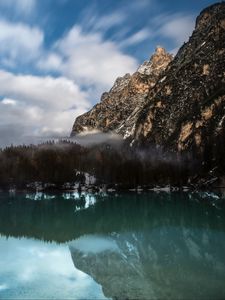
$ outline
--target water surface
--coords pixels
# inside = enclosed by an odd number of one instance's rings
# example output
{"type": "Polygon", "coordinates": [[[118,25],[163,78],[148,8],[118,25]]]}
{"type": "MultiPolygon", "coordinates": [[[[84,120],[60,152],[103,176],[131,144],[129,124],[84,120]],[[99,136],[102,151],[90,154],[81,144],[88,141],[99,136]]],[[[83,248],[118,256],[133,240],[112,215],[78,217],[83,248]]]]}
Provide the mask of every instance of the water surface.
{"type": "Polygon", "coordinates": [[[225,200],[221,194],[203,193],[150,193],[144,194],[98,195],[70,193],[56,194],[34,193],[0,194],[0,299],[147,299],[225,299],[225,200]]]}

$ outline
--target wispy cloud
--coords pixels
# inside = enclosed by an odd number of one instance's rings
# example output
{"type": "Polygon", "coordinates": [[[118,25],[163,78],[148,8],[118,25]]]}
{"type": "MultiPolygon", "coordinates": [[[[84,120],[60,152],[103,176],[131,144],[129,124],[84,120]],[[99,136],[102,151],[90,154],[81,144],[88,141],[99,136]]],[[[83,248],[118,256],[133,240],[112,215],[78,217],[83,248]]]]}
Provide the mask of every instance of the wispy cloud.
{"type": "Polygon", "coordinates": [[[3,20],[0,20],[0,50],[1,54],[0,58],[0,62],[4,65],[11,67],[15,64],[21,63],[26,61],[27,63],[29,60],[38,56],[42,46],[44,38],[43,32],[37,27],[32,27],[26,24],[22,23],[14,23],[3,20]]]}
{"type": "Polygon", "coordinates": [[[163,38],[171,39],[172,42],[177,46],[181,46],[183,42],[187,40],[191,34],[194,28],[195,20],[194,16],[187,14],[189,15],[181,14],[173,14],[169,15],[161,15],[160,18],[158,17],[155,25],[157,25],[159,29],[154,33],[163,38]]]}
{"type": "Polygon", "coordinates": [[[12,10],[17,13],[19,14],[26,15],[32,13],[36,6],[36,0],[0,0],[0,7],[3,7],[12,10]]]}
{"type": "Polygon", "coordinates": [[[151,38],[153,36],[153,32],[148,28],[142,28],[142,29],[136,32],[125,39],[121,42],[119,42],[119,46],[123,48],[124,47],[132,46],[133,45],[138,44],[146,40],[151,38]]]}
{"type": "Polygon", "coordinates": [[[83,15],[82,22],[81,20],[80,26],[87,30],[94,32],[97,31],[105,32],[110,29],[113,28],[117,27],[124,23],[125,19],[126,21],[127,15],[122,11],[116,11],[109,14],[103,15],[99,15],[97,11],[89,9],[83,13],[83,15]]]}

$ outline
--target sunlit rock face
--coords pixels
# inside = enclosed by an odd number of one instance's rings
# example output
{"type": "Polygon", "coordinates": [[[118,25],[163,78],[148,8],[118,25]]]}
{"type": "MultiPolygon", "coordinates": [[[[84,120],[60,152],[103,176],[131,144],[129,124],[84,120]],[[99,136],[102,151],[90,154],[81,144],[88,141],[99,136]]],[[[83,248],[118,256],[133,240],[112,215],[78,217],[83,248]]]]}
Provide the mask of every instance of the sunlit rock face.
{"type": "Polygon", "coordinates": [[[196,27],[188,42],[181,47],[174,59],[162,48],[157,48],[155,54],[151,57],[150,61],[144,62],[132,76],[128,74],[118,79],[109,93],[104,93],[101,102],[95,106],[91,111],[77,118],[73,128],[72,135],[85,130],[96,129],[103,131],[114,130],[133,144],[146,144],[177,152],[193,150],[203,154],[207,144],[224,144],[225,119],[225,3],[221,2],[210,6],[201,12],[196,21],[196,27]]]}
{"type": "Polygon", "coordinates": [[[73,136],[79,133],[86,131],[99,130],[103,132],[113,131],[125,135],[126,127],[123,123],[132,113],[137,108],[142,106],[148,93],[156,83],[160,75],[166,68],[172,59],[172,55],[168,54],[163,48],[157,46],[155,53],[151,56],[150,60],[143,63],[133,75],[127,74],[123,77],[118,78],[109,92],[103,93],[100,103],[96,104],[89,112],[78,117],[75,121],[71,135],[73,136]]]}

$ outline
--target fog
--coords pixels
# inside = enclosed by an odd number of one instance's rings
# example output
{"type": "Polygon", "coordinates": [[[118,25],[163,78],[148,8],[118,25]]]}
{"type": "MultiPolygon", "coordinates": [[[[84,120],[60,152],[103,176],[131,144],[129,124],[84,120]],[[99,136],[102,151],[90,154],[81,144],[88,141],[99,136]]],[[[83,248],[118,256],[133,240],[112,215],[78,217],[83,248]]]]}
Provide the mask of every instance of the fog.
{"type": "Polygon", "coordinates": [[[117,144],[121,144],[123,140],[121,136],[117,134],[112,132],[108,133],[103,133],[99,131],[95,130],[91,131],[87,131],[83,133],[81,133],[69,139],[72,141],[76,142],[81,145],[84,146],[91,146],[96,144],[107,143],[116,145],[117,144]]]}

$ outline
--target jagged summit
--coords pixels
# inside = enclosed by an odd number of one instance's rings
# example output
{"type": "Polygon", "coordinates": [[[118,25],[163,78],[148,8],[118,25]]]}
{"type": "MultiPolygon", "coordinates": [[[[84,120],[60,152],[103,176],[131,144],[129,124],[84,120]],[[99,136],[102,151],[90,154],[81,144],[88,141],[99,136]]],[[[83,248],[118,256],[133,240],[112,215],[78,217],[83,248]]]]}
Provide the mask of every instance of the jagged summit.
{"type": "Polygon", "coordinates": [[[155,53],[151,56],[150,60],[143,63],[133,75],[127,74],[125,76],[117,78],[113,86],[109,92],[102,93],[101,102],[97,104],[88,112],[78,117],[74,124],[71,135],[73,136],[83,131],[98,130],[105,132],[112,131],[120,132],[120,128],[122,124],[136,108],[142,106],[149,91],[156,83],[160,74],[164,71],[173,58],[171,54],[167,53],[165,49],[161,47],[157,47],[155,53]]]}
{"type": "Polygon", "coordinates": [[[154,74],[156,76],[160,74],[163,68],[166,68],[168,64],[172,59],[172,55],[168,55],[168,54],[164,48],[160,46],[157,46],[154,54],[151,56],[149,61],[143,61],[145,62],[141,65],[139,67],[137,71],[138,72],[141,74],[148,75],[154,74]]]}

